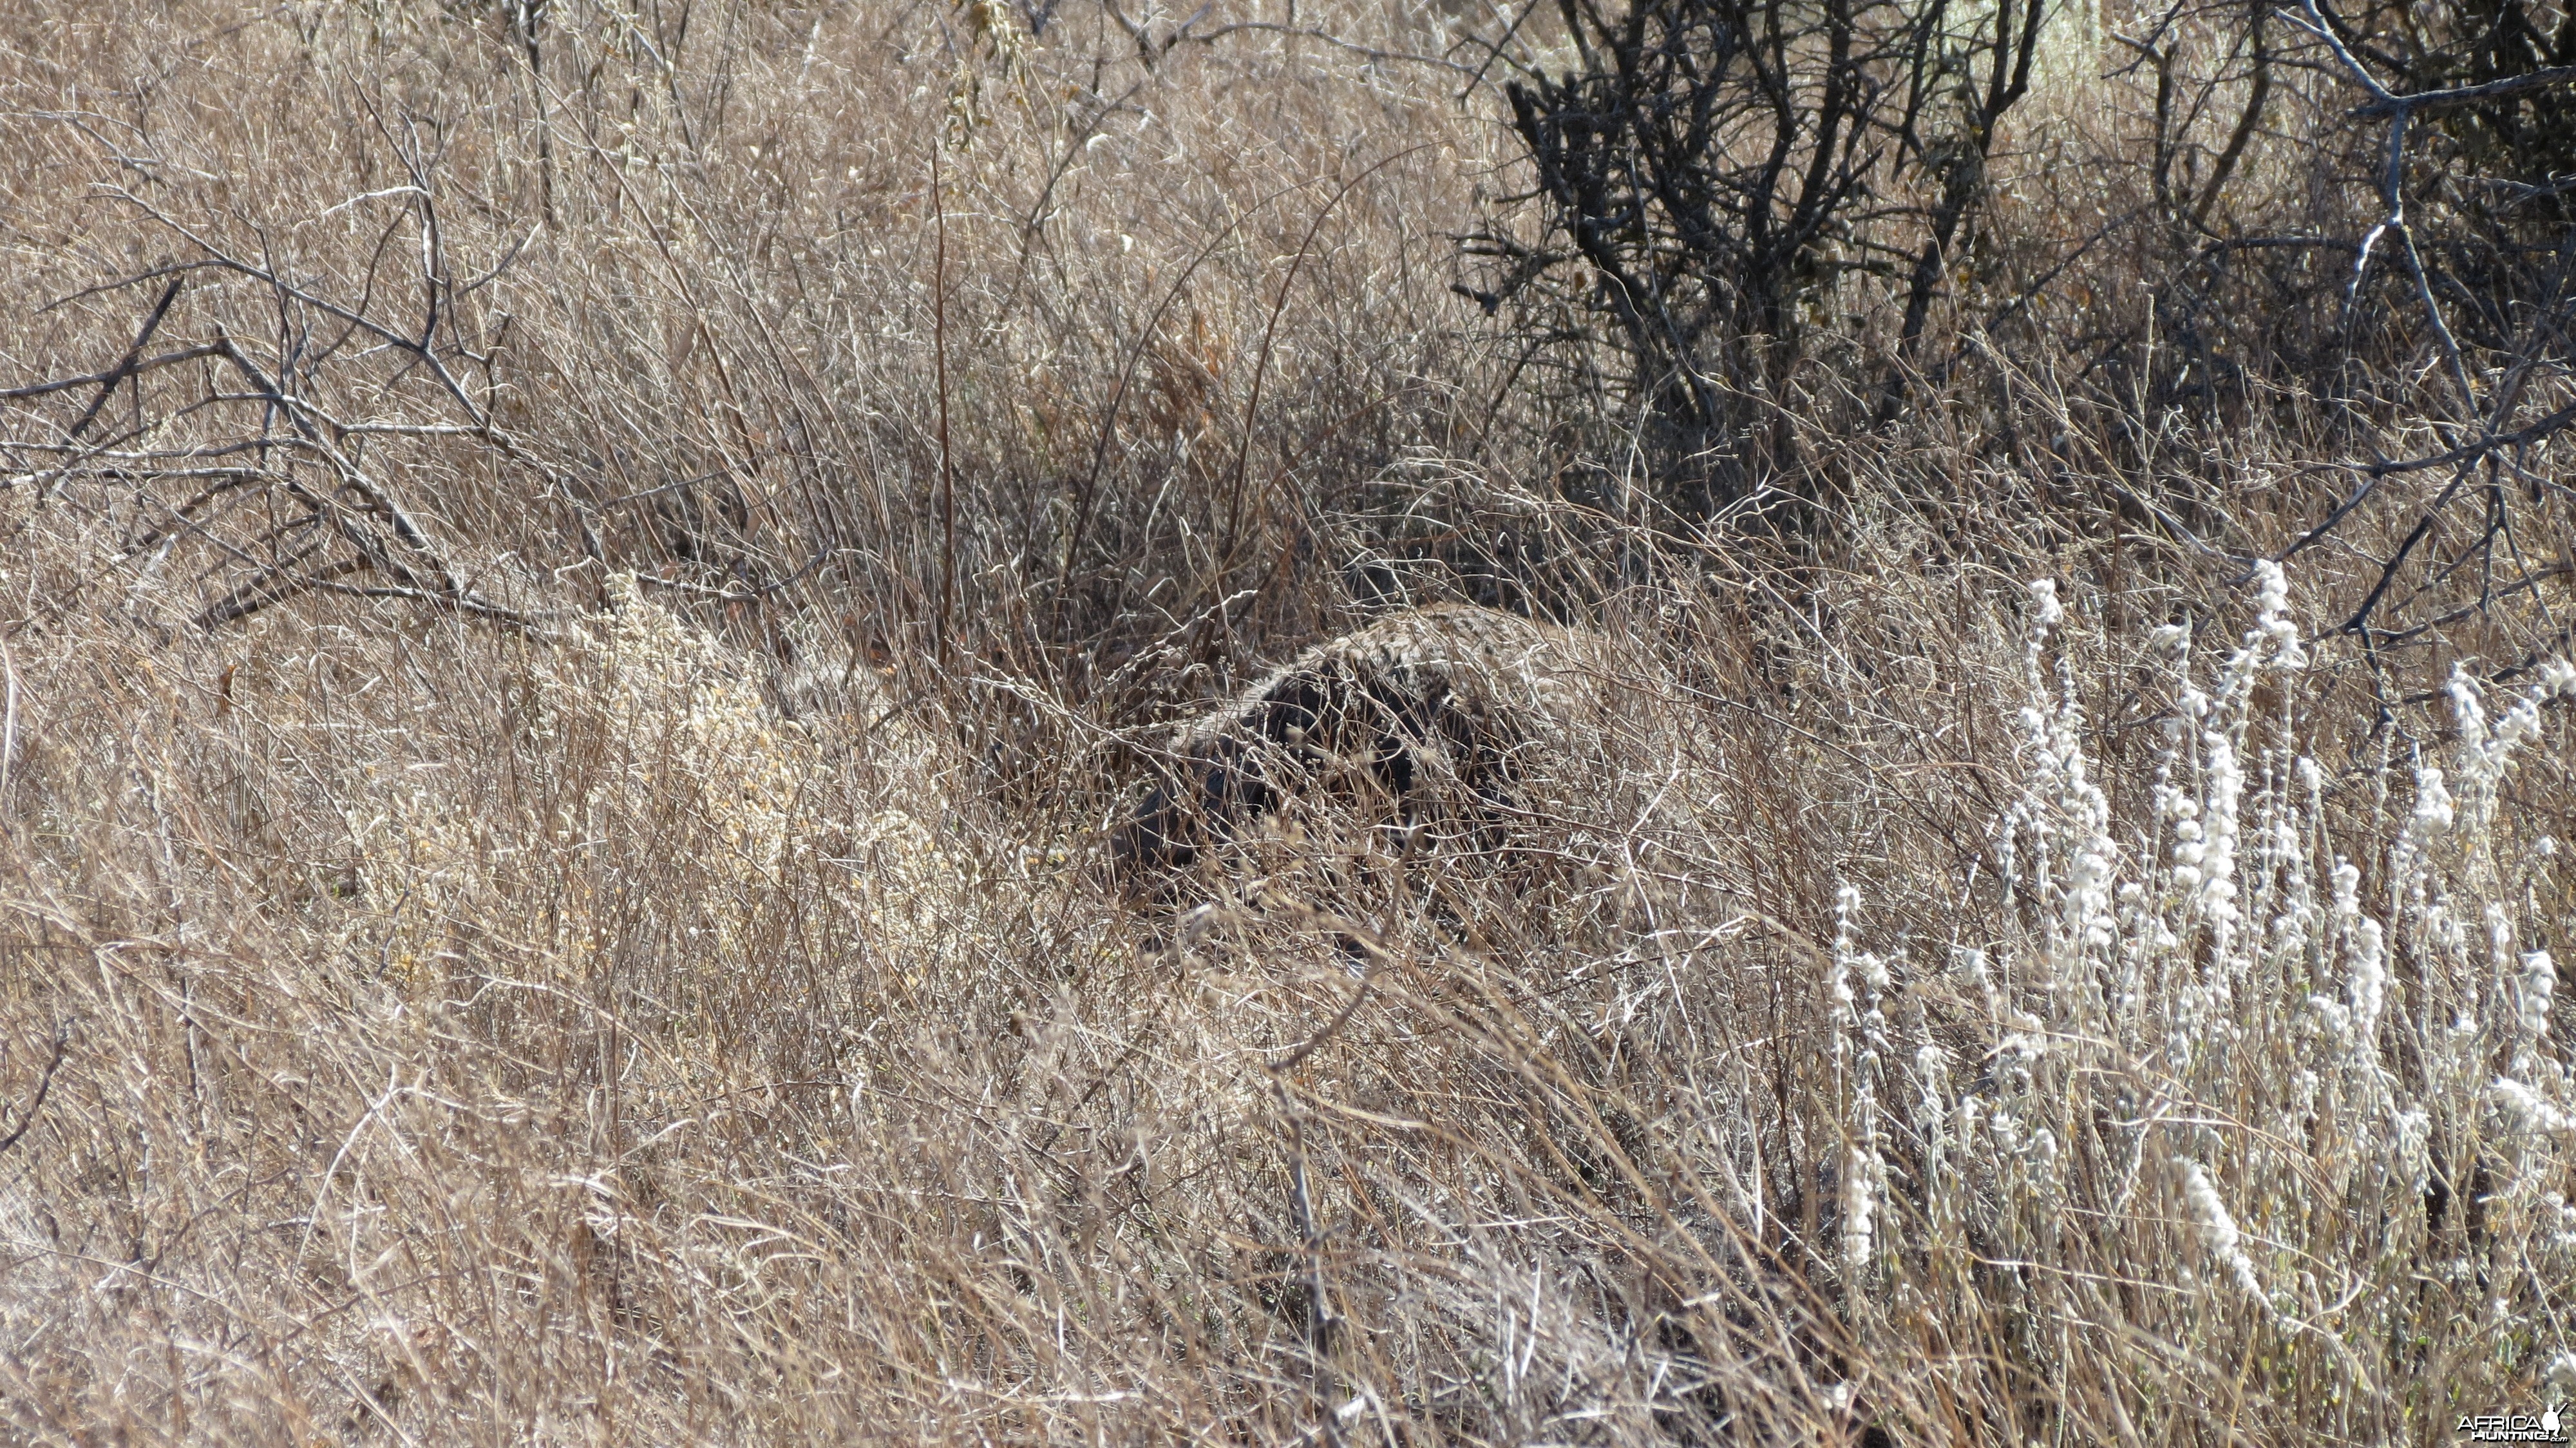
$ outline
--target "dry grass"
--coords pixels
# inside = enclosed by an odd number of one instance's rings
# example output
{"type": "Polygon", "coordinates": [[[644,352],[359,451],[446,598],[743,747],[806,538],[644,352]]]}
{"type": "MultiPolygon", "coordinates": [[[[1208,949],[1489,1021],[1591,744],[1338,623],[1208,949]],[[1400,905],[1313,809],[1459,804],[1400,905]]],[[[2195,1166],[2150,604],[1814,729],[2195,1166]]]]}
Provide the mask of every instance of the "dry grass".
{"type": "MultiPolygon", "coordinates": [[[[0,1431],[27,1441],[2453,1442],[2456,1417],[2576,1396],[2575,1034],[2552,995],[2572,942],[2563,504],[2531,502],[2513,540],[2548,576],[2470,611],[2419,568],[2375,656],[2332,631],[2445,479],[2402,474],[2281,576],[2249,571],[2352,483],[2314,465],[2409,445],[2432,411],[2328,412],[2287,373],[2200,408],[2149,344],[2095,375],[2076,341],[2133,320],[2157,247],[2124,234],[2029,287],[2136,190],[2137,82],[2051,81],[1945,327],[2015,308],[1898,428],[1857,436],[1781,400],[1843,526],[1792,556],[1567,500],[1564,475],[1618,476],[1617,427],[1530,380],[1522,340],[1448,293],[1453,245],[1518,184],[1489,97],[1434,62],[1472,6],[1242,7],[1147,64],[1106,5],[869,7],[548,8],[533,65],[508,15],[470,6],[5,7],[0,388],[110,371],[176,279],[138,376],[7,401],[0,508],[0,1431]],[[1103,879],[1100,840],[1150,726],[1379,602],[1465,596],[1579,619],[1625,701],[1486,852],[1397,836],[1312,800],[1147,908],[1103,879]]],[[[2231,207],[2321,229],[2368,217],[2316,157],[2254,159],[2231,207]]]]}

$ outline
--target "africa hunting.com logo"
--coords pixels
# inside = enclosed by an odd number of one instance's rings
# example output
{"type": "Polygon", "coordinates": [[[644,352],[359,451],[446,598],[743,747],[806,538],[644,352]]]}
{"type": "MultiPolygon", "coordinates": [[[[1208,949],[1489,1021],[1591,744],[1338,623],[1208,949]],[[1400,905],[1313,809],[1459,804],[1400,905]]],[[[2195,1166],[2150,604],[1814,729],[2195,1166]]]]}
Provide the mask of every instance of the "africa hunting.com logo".
{"type": "Polygon", "coordinates": [[[2553,1405],[2538,1415],[2496,1413],[2480,1415],[2462,1415],[2455,1430],[2471,1443],[2565,1443],[2569,1441],[2559,1406],[2553,1405]]]}

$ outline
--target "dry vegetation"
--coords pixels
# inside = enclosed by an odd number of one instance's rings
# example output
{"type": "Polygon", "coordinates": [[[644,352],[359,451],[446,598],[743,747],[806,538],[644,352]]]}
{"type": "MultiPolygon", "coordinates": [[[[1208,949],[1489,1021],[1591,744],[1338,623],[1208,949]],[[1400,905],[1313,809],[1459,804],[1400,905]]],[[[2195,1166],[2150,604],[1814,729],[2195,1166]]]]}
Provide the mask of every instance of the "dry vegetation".
{"type": "Polygon", "coordinates": [[[23,1442],[2457,1442],[2456,1419],[2576,1398],[2576,1023],[2553,1003],[2576,918],[2568,861],[2568,250],[2496,198],[2563,207],[2492,126],[2416,127],[2413,219],[2355,289],[2387,122],[2289,10],[2061,15],[1987,155],[1888,145],[1860,216],[1758,335],[1730,335],[1727,464],[1682,490],[1585,272],[1513,269],[1553,244],[1500,83],[1580,62],[1559,12],[1475,3],[687,2],[0,5],[0,1435],[23,1442]],[[1495,834],[1389,830],[1367,801],[1308,800],[1156,891],[1108,879],[1102,842],[1156,730],[1333,627],[1430,599],[1472,599],[1593,629],[1621,704],[1495,834]],[[1911,317],[1905,235],[1967,176],[1982,189],[1911,317]]]}

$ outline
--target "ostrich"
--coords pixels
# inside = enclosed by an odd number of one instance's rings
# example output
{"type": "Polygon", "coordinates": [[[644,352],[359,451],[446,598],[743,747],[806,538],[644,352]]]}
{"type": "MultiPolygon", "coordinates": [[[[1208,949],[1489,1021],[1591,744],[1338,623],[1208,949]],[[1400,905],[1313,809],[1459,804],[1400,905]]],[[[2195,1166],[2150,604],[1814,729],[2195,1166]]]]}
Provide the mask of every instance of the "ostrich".
{"type": "Polygon", "coordinates": [[[1159,754],[1157,776],[1112,834],[1114,860],[1127,878],[1186,867],[1238,829],[1277,808],[1293,793],[1356,786],[1394,799],[1410,822],[1439,814],[1491,817],[1509,804],[1515,782],[1540,762],[1583,749],[1597,730],[1603,702],[1602,638],[1479,607],[1443,604],[1400,613],[1321,643],[1174,733],[1159,754]]]}

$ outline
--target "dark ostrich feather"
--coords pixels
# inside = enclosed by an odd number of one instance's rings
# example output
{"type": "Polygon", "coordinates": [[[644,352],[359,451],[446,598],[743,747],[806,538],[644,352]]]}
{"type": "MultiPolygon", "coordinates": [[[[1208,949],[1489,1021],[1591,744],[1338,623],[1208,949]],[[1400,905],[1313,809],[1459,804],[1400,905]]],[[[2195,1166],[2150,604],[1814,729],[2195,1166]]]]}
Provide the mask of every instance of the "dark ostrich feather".
{"type": "Polygon", "coordinates": [[[1598,639],[1481,607],[1441,605],[1397,614],[1318,645],[1174,733],[1159,754],[1151,782],[1112,833],[1113,859],[1128,877],[1185,867],[1293,795],[1318,790],[1374,792],[1409,816],[1500,805],[1533,751],[1564,747],[1573,718],[1594,699],[1598,639]]]}

